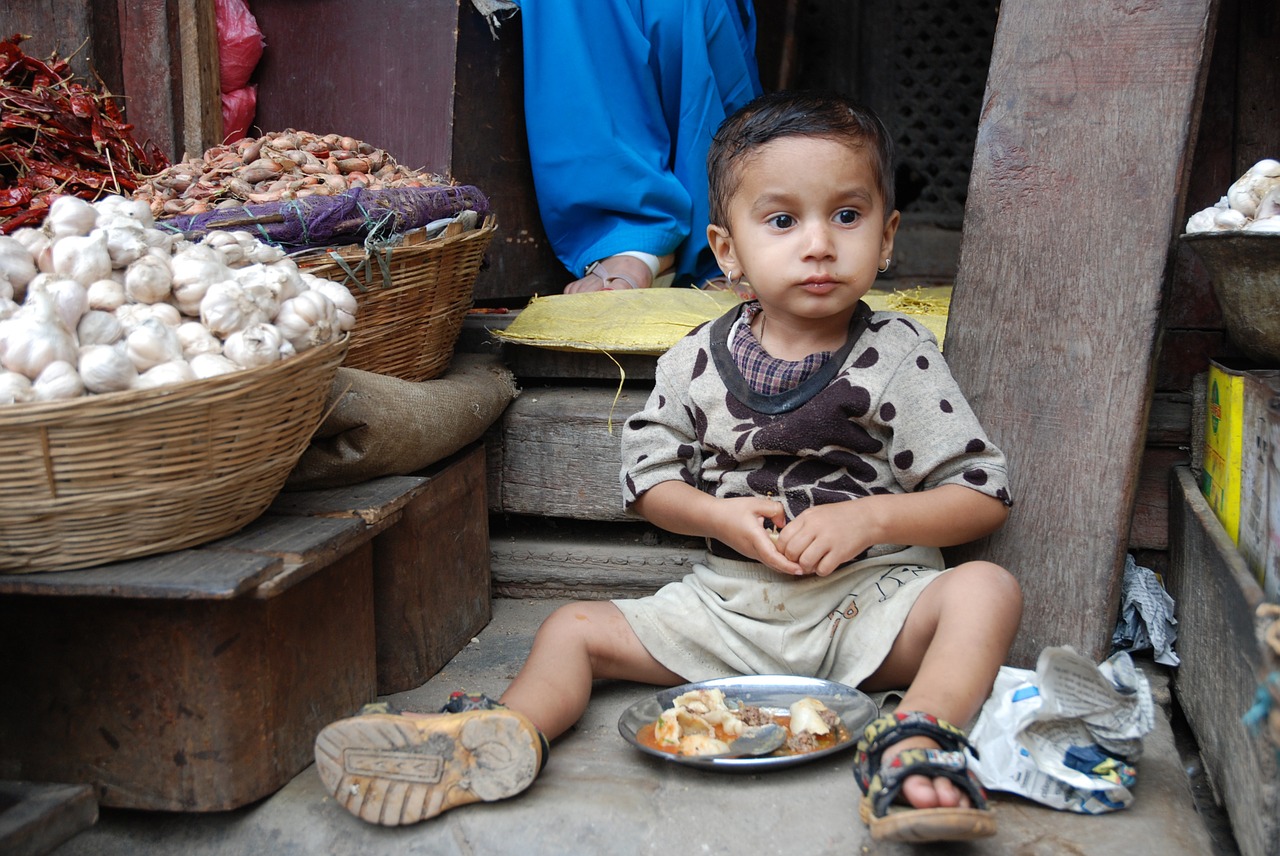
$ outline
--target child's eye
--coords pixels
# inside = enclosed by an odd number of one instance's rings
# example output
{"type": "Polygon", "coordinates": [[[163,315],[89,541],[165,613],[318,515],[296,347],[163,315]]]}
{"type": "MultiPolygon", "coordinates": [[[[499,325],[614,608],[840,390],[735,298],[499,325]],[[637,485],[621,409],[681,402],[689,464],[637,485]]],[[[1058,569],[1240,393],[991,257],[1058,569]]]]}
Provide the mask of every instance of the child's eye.
{"type": "Polygon", "coordinates": [[[770,218],[769,222],[773,227],[781,229],[787,229],[794,225],[794,219],[791,215],[783,214],[778,214],[770,218]]]}
{"type": "Polygon", "coordinates": [[[858,211],[851,209],[843,209],[836,214],[838,222],[844,225],[850,225],[856,222],[861,216],[858,211]]]}

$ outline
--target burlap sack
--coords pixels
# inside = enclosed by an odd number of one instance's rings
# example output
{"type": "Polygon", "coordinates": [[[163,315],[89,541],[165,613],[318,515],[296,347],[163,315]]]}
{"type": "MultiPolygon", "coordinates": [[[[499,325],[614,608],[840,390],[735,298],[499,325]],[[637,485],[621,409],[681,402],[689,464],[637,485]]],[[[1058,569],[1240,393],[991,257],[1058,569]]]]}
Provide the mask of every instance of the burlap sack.
{"type": "Polygon", "coordinates": [[[495,422],[518,392],[513,375],[496,356],[461,354],[456,356],[444,376],[419,383],[354,369],[340,368],[332,385],[325,418],[285,484],[285,490],[329,488],[361,483],[381,476],[409,474],[433,464],[479,438],[495,422]]]}

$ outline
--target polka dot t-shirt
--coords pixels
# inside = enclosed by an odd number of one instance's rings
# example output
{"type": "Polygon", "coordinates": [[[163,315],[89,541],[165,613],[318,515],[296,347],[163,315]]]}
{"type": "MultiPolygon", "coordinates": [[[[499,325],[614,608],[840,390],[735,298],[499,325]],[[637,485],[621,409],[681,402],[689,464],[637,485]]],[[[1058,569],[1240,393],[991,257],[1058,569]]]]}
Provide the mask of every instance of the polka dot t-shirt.
{"type": "MultiPolygon", "coordinates": [[[[782,500],[789,520],[809,507],[879,493],[903,493],[957,483],[1012,504],[1005,455],[991,443],[955,382],[931,332],[902,313],[874,312],[861,303],[851,325],[850,341],[798,387],[773,395],[758,393],[745,381],[728,350],[729,332],[743,307],[736,307],[717,320],[695,329],[658,360],[654,388],[644,408],[627,420],[622,439],[622,482],[624,505],[627,509],[646,491],[662,481],[681,480],[717,497],[766,496],[782,500]]],[[[866,555],[881,555],[906,545],[879,545],[866,555]]]]}

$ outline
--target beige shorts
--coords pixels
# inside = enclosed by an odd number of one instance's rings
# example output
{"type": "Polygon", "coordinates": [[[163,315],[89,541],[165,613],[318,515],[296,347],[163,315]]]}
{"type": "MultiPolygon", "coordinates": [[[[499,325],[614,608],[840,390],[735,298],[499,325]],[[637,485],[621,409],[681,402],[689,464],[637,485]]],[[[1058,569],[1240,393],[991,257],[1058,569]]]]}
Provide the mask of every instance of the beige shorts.
{"type": "Polygon", "coordinates": [[[937,548],[912,548],[846,565],[827,577],[782,575],[759,563],[724,559],[709,554],[690,574],[645,598],[614,601],[643,645],[661,663],[690,682],[741,674],[784,674],[814,677],[856,686],[876,670],[890,650],[920,592],[945,569],[942,556],[937,548]]]}

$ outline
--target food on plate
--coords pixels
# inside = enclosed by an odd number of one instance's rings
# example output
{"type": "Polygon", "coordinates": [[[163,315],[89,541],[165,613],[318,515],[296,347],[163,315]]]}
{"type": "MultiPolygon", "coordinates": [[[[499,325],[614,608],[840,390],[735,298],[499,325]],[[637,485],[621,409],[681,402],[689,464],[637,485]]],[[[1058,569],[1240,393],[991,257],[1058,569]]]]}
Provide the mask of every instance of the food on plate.
{"type": "Polygon", "coordinates": [[[772,755],[797,755],[831,747],[849,739],[849,734],[838,715],[816,698],[805,697],[793,703],[787,710],[762,708],[727,699],[720,689],[701,689],[684,693],[673,700],[671,706],[662,710],[656,721],[641,728],[637,736],[641,743],[657,750],[683,756],[697,756],[721,754],[732,751],[732,742],[749,727],[775,723],[787,730],[787,741],[772,755]]]}

